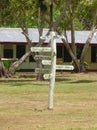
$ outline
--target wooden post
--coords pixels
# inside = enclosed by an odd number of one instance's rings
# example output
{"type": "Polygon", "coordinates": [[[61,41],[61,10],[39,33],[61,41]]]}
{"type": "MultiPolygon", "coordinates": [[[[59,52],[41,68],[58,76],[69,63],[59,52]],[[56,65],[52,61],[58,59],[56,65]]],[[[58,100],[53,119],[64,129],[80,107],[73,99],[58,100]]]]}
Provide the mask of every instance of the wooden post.
{"type": "Polygon", "coordinates": [[[51,54],[51,70],[50,74],[52,75],[50,78],[49,89],[48,102],[48,109],[53,109],[53,100],[54,90],[55,82],[56,68],[56,38],[55,37],[56,35],[54,31],[51,31],[50,33],[51,47],[51,51],[52,49],[51,54]]]}

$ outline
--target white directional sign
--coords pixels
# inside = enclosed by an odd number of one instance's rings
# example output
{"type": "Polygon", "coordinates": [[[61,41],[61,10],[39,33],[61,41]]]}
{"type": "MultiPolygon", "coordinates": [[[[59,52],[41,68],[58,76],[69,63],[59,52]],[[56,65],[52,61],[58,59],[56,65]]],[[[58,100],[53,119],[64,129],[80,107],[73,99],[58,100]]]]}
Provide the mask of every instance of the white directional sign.
{"type": "Polygon", "coordinates": [[[45,65],[51,65],[51,60],[42,60],[42,64],[45,65]]]}
{"type": "Polygon", "coordinates": [[[51,52],[51,47],[31,47],[31,51],[34,52],[51,52]]]}
{"type": "Polygon", "coordinates": [[[50,71],[50,69],[47,69],[35,68],[35,72],[38,73],[49,73],[50,71]]]}
{"type": "Polygon", "coordinates": [[[52,76],[52,74],[44,74],[43,77],[45,79],[50,79],[52,76]]]}
{"type": "Polygon", "coordinates": [[[56,65],[56,70],[73,70],[74,68],[74,66],[72,65],[56,65]]]}
{"type": "Polygon", "coordinates": [[[36,60],[40,60],[45,59],[43,60],[47,59],[51,59],[51,56],[38,55],[35,55],[34,58],[36,60]]]}

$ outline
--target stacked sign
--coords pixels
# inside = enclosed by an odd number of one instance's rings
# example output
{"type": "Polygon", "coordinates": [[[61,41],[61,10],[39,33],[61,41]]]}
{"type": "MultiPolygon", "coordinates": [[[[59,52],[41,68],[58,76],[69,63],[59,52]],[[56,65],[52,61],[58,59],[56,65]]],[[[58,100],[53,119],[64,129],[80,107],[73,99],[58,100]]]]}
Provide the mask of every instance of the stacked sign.
{"type": "MultiPolygon", "coordinates": [[[[50,66],[51,66],[51,59],[50,61],[51,57],[52,56],[39,55],[35,55],[34,59],[37,60],[41,60],[43,65],[50,66]],[[48,60],[47,61],[47,59],[48,59],[48,60]]],[[[31,50],[33,52],[40,52],[38,53],[43,52],[51,53],[51,47],[32,47],[31,50]]],[[[38,73],[45,73],[43,74],[48,73],[50,72],[50,68],[46,69],[48,68],[42,68],[44,69],[39,68],[35,68],[35,72],[38,73]]],[[[43,76],[45,80],[46,78],[47,80],[47,75],[45,79],[45,76],[43,76]]]]}

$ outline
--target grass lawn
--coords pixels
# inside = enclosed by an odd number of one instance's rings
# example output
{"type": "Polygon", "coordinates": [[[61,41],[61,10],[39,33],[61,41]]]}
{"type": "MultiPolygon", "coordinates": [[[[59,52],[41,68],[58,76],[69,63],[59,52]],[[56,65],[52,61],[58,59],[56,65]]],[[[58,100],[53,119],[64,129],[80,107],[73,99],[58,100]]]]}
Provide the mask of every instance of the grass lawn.
{"type": "Polygon", "coordinates": [[[97,130],[97,73],[73,74],[62,72],[64,73],[57,73],[56,78],[55,90],[54,95],[54,109],[52,110],[48,110],[48,95],[49,83],[48,81],[44,81],[40,82],[35,80],[35,76],[34,74],[26,76],[24,76],[21,74],[15,78],[11,79],[7,79],[1,78],[0,81],[0,130],[97,130]]]}

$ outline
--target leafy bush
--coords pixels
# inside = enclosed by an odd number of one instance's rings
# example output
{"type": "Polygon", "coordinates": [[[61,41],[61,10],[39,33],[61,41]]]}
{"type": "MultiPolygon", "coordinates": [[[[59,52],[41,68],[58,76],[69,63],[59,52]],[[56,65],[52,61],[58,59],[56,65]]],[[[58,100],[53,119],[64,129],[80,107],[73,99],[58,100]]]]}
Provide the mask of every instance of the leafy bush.
{"type": "MultiPolygon", "coordinates": [[[[89,65],[86,61],[84,61],[84,65],[85,69],[87,69],[89,65]]],[[[74,65],[74,61],[72,61],[71,64],[74,65]]],[[[78,59],[78,63],[80,63],[80,59],[78,59]]]]}
{"type": "Polygon", "coordinates": [[[10,69],[9,68],[12,63],[12,61],[3,61],[3,63],[6,69],[10,69]]]}

